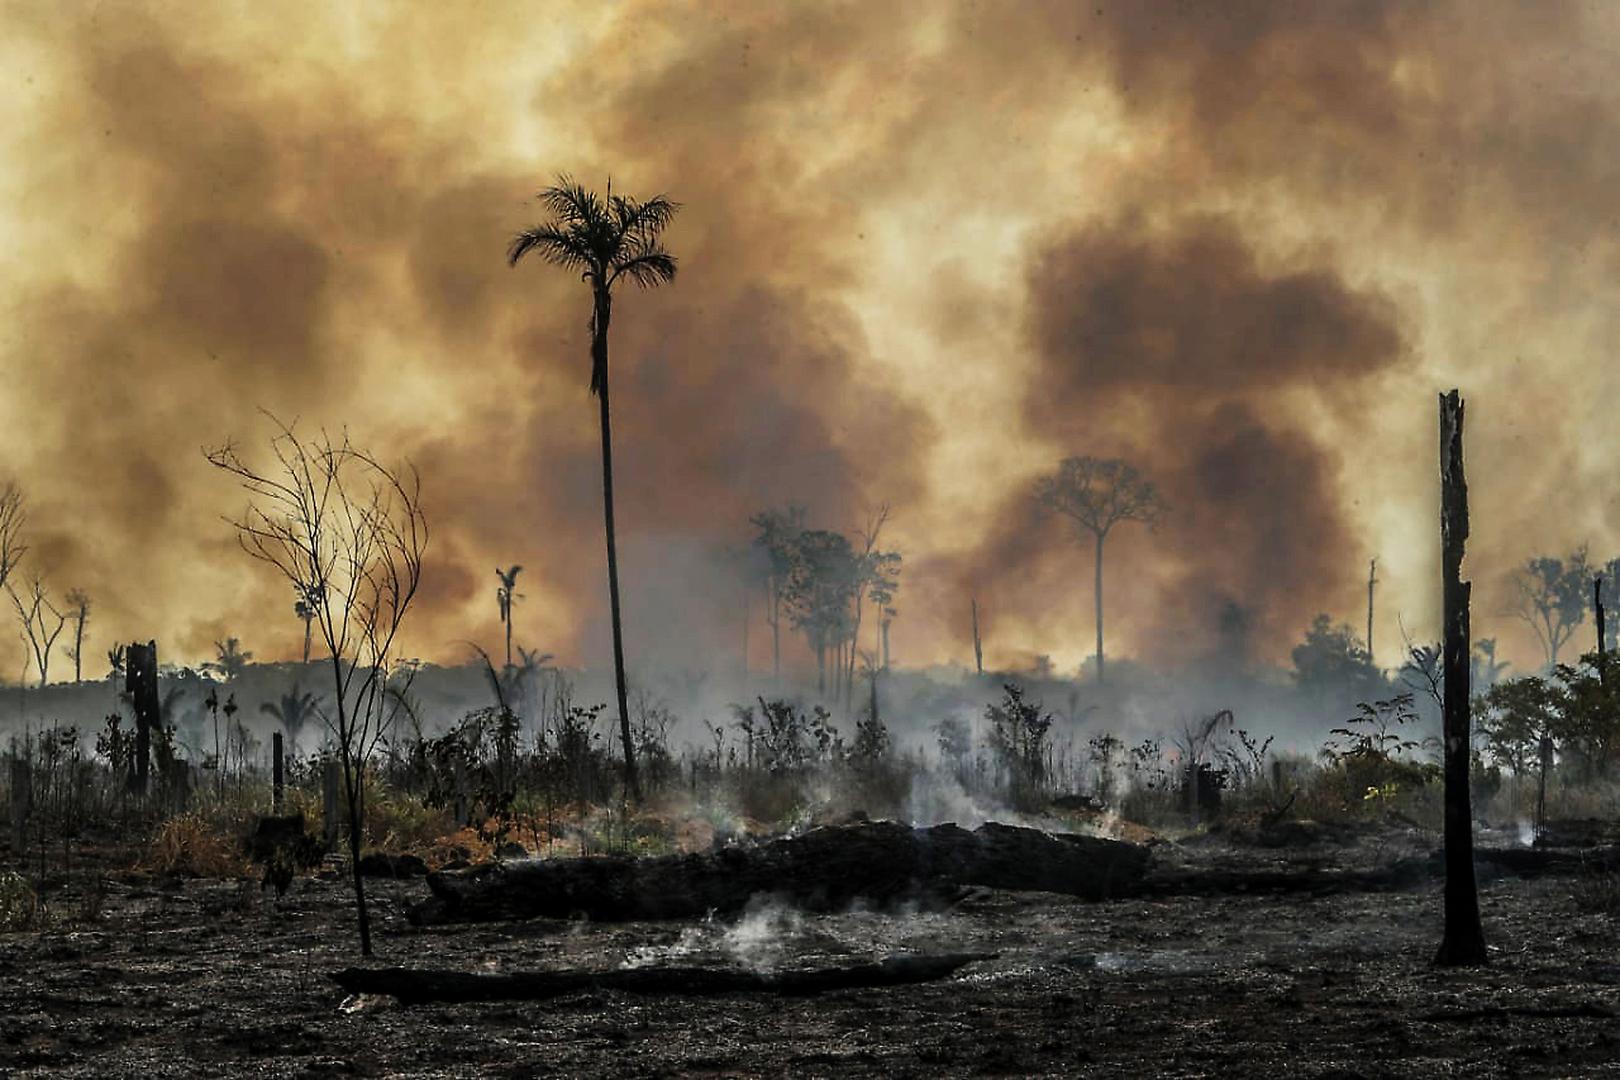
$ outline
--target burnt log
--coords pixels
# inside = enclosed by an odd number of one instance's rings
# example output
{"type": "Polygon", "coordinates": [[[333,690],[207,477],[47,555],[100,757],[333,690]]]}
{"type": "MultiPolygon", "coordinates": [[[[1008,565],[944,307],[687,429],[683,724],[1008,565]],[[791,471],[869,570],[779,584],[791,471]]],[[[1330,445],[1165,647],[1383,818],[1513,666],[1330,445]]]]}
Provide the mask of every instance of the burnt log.
{"type": "Polygon", "coordinates": [[[994,954],[967,953],[936,955],[895,955],[880,961],[843,967],[772,972],[687,967],[618,969],[593,971],[556,971],[495,974],[426,969],[390,968],[351,968],[332,973],[331,979],[348,992],[393,996],[406,1005],[430,1002],[476,1002],[500,1000],[540,1000],[581,992],[610,992],[696,996],[759,994],[807,996],[839,990],[914,984],[946,978],[971,962],[994,958],[994,954]]]}
{"type": "Polygon", "coordinates": [[[823,827],[758,845],[726,847],[711,853],[648,858],[598,857],[499,863],[428,875],[431,896],[407,912],[413,924],[584,916],[599,921],[686,919],[739,911],[756,895],[772,895],[810,910],[838,910],[860,901],[880,904],[950,897],[969,886],[1053,892],[1098,900],[1135,893],[1150,861],[1147,848],[1119,841],[986,823],[972,832],[950,824],[921,829],[892,821],[823,827]]]}

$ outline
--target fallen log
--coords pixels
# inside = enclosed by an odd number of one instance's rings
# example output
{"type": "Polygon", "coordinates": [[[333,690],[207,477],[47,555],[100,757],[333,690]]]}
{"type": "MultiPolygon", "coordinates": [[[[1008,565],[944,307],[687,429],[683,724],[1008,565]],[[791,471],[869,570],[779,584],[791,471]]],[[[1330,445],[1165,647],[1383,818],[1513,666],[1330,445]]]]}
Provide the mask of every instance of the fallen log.
{"type": "Polygon", "coordinates": [[[562,971],[491,974],[429,969],[389,968],[351,968],[332,973],[330,977],[347,992],[392,996],[407,1005],[431,1002],[473,1002],[499,1000],[539,1000],[587,991],[703,996],[738,994],[812,995],[838,990],[914,984],[946,978],[971,962],[994,958],[995,954],[969,953],[928,956],[904,954],[854,966],[766,973],[737,970],[684,967],[638,968],[591,971],[562,971]]]}
{"type": "Polygon", "coordinates": [[[725,847],[713,853],[646,858],[604,857],[508,862],[428,875],[430,898],[411,907],[407,914],[414,924],[586,916],[601,921],[684,919],[740,911],[756,895],[773,895],[810,910],[841,910],[860,900],[880,904],[953,895],[970,886],[1056,892],[1093,900],[1134,894],[1150,861],[1147,848],[1119,841],[993,824],[969,831],[952,824],[923,829],[882,821],[821,828],[757,845],[725,847]]]}

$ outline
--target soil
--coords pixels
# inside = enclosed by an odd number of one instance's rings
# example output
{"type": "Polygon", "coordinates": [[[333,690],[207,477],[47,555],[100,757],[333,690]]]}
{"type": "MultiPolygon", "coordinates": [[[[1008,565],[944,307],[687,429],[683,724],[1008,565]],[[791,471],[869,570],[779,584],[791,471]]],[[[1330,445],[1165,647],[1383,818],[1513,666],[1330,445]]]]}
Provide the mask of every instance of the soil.
{"type": "MultiPolygon", "coordinates": [[[[0,1074],[26,1076],[326,1076],[992,1075],[1397,1077],[1610,1075],[1620,1064],[1620,962],[1614,918],[1576,901],[1597,879],[1568,876],[1514,877],[1481,871],[1481,903],[1492,962],[1480,970],[1437,970],[1429,964],[1440,937],[1438,882],[1398,891],[1276,895],[1211,895],[1093,903],[1049,894],[976,890],[947,910],[806,914],[762,903],[733,921],[599,924],[556,921],[412,928],[403,911],[427,892],[423,881],[370,881],[378,963],[499,972],[667,964],[786,968],[857,962],[899,952],[995,952],[947,981],[802,998],[642,996],[590,991],[543,1002],[402,1006],[388,997],[347,997],[326,975],[358,961],[349,889],[336,873],[299,879],[280,902],[253,881],[161,880],[126,871],[61,886],[47,929],[0,935],[0,1074]]],[[[1302,847],[1263,848],[1218,837],[1157,853],[1186,867],[1240,864],[1371,866],[1429,851],[1433,837],[1399,831],[1302,847]]]]}

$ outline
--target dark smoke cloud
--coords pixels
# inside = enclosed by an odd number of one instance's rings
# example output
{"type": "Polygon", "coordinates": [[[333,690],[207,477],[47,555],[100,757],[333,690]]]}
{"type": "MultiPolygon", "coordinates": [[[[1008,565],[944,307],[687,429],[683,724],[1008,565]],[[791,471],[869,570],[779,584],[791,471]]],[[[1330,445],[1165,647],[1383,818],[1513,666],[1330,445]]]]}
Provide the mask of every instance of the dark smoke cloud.
{"type": "MultiPolygon", "coordinates": [[[[1252,664],[1255,649],[1289,640],[1317,609],[1345,600],[1348,568],[1360,557],[1338,483],[1337,452],[1310,434],[1290,391],[1359,410],[1358,383],[1402,361],[1405,350],[1392,307],[1383,297],[1349,289],[1330,269],[1308,264],[1266,270],[1232,227],[1201,218],[1156,231],[1134,220],[1086,227],[1031,254],[1029,332],[1038,361],[1024,402],[1027,421],[1065,453],[1125,457],[1157,484],[1172,510],[1156,534],[1125,524],[1110,538],[1105,592],[1116,615],[1113,640],[1178,661],[1208,657],[1252,664]]],[[[1009,495],[998,530],[961,572],[1050,635],[1090,599],[1090,545],[1074,542],[1060,522],[1044,520],[1026,489],[1009,495]]]]}
{"type": "Polygon", "coordinates": [[[263,438],[262,407],[307,426],[348,424],[358,439],[422,467],[436,539],[413,650],[451,658],[464,640],[497,641],[493,566],[525,563],[519,637],[576,661],[600,661],[601,548],[594,406],[585,391],[585,296],[567,273],[501,262],[506,237],[536,217],[531,193],[560,168],[640,194],[665,189],[686,205],[669,238],[683,265],[674,288],[624,298],[615,321],[614,362],[627,577],[657,621],[632,627],[632,651],[684,666],[740,646],[728,561],[753,510],[797,500],[828,526],[849,528],[885,500],[909,560],[896,638],[907,660],[964,659],[969,588],[1027,652],[1088,638],[1085,559],[1028,509],[1027,478],[1068,451],[1130,456],[1156,477],[1176,508],[1160,533],[1118,539],[1110,590],[1119,647],[1278,657],[1315,609],[1345,610],[1377,531],[1355,502],[1427,507],[1429,396],[1441,379],[1465,382],[1512,436],[1475,442],[1483,470],[1547,495],[1499,502],[1480,484],[1479,549],[1517,558],[1516,543],[1594,543],[1540,524],[1576,514],[1602,470],[1599,440],[1510,416],[1517,401],[1567,408],[1547,386],[1589,375],[1593,402],[1618,389],[1595,361],[1620,340],[1606,297],[1616,267],[1612,199],[1620,141],[1611,81],[1614,17],[1575,4],[1105,3],[997,5],[627,5],[536,13],[527,5],[347,16],[327,7],[226,15],[155,3],[60,17],[11,8],[25,70],[47,87],[17,106],[15,212],[45,238],[18,249],[3,356],[15,431],[0,443],[35,504],[36,553],[53,580],[97,596],[96,634],[172,640],[172,658],[202,659],[212,638],[234,632],[261,655],[295,655],[301,636],[286,589],[235,552],[220,520],[241,498],[201,463],[201,444],[263,438]],[[1341,449],[1360,426],[1382,440],[1348,476],[1341,449]],[[1544,385],[1532,391],[1508,356],[1526,356],[1544,385]]]}

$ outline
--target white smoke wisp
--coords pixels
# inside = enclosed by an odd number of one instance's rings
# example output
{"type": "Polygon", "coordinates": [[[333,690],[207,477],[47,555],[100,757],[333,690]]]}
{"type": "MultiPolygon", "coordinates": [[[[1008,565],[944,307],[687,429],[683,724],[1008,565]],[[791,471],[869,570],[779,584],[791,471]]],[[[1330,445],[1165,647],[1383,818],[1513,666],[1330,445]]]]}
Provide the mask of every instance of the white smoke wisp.
{"type": "Polygon", "coordinates": [[[722,947],[736,963],[758,972],[769,972],[778,968],[791,943],[804,933],[804,918],[802,913],[775,900],[755,898],[748,906],[739,920],[725,932],[721,940],[722,947]]]}

